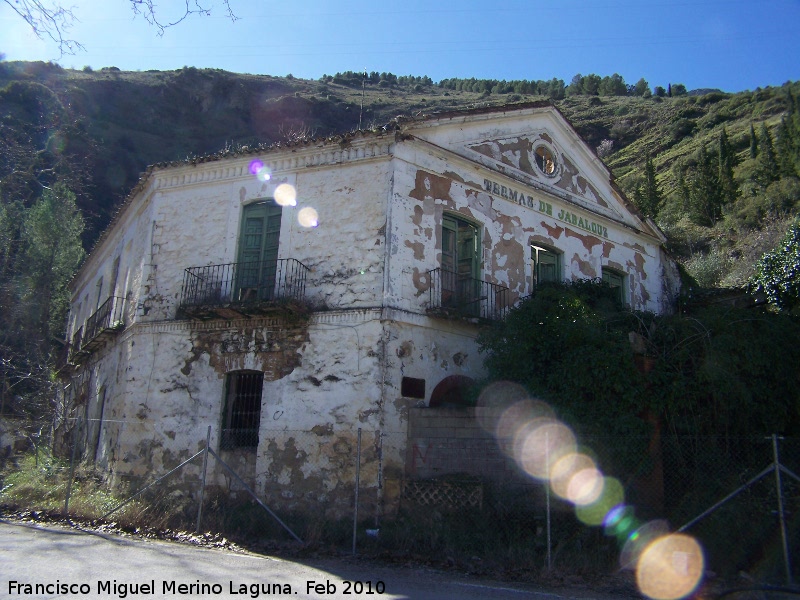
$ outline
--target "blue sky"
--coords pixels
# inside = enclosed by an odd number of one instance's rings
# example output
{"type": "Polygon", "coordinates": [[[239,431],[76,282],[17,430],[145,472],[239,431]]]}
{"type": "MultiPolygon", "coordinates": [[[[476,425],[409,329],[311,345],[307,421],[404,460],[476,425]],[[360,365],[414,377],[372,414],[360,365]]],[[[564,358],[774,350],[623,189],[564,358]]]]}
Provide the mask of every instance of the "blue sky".
{"type": "MultiPolygon", "coordinates": [[[[229,0],[238,20],[231,23],[220,0],[197,0],[211,9],[211,16],[193,16],[159,36],[157,30],[132,13],[129,0],[64,0],[78,19],[68,33],[84,45],[87,51],[60,57],[55,44],[38,41],[5,1],[0,1],[0,51],[9,60],[54,60],[66,68],[115,66],[124,70],[169,70],[187,66],[312,79],[342,71],[385,71],[400,75],[428,75],[435,81],[450,77],[508,79],[564,79],[567,84],[576,73],[606,75],[618,73],[631,85],[643,76],[652,86],[683,82],[689,89],[704,87],[733,92],[800,80],[800,0],[556,0],[491,2],[472,0],[406,0],[397,3],[378,0],[304,0],[296,3],[244,0],[229,0]]],[[[181,0],[163,0],[160,14],[165,21],[176,17],[181,0]]]]}

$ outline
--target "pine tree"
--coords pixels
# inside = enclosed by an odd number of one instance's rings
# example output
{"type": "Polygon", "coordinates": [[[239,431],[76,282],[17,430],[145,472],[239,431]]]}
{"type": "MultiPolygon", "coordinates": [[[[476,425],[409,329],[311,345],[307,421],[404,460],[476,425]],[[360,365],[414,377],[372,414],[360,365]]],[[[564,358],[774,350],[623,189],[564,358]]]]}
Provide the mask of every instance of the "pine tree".
{"type": "Polygon", "coordinates": [[[758,141],[754,127],[751,122],[750,129],[750,159],[756,159],[758,155],[758,141]]]}
{"type": "Polygon", "coordinates": [[[645,167],[645,177],[642,192],[642,203],[640,206],[646,217],[655,218],[660,210],[663,198],[659,189],[656,177],[656,171],[651,157],[648,156],[645,167]]]}
{"type": "Polygon", "coordinates": [[[700,147],[697,166],[692,174],[689,186],[689,217],[695,223],[702,226],[713,226],[721,216],[722,199],[717,167],[716,169],[711,158],[708,154],[704,145],[700,147]]]}
{"type": "Polygon", "coordinates": [[[772,138],[767,128],[766,123],[762,122],[760,134],[760,140],[755,177],[756,181],[765,187],[771,183],[778,180],[780,175],[773,145],[772,138]]]}
{"type": "Polygon", "coordinates": [[[676,176],[677,181],[676,185],[678,196],[680,198],[682,211],[688,213],[690,212],[690,204],[691,200],[690,195],[690,190],[686,180],[684,163],[680,162],[675,164],[676,176]]]}
{"type": "Polygon", "coordinates": [[[84,257],[81,237],[84,227],[84,221],[76,206],[74,194],[62,184],[57,184],[46,190],[26,214],[22,229],[24,246],[21,256],[23,269],[20,273],[21,281],[25,290],[23,300],[30,306],[32,319],[31,327],[39,332],[44,346],[50,344],[51,336],[63,329],[69,300],[67,286],[84,257]]]}
{"type": "Polygon", "coordinates": [[[776,130],[775,141],[776,158],[781,176],[790,177],[800,176],[800,112],[797,99],[790,91],[788,99],[789,109],[776,130]]]}
{"type": "Polygon", "coordinates": [[[729,204],[735,201],[738,195],[738,187],[734,178],[733,168],[735,165],[735,154],[730,144],[726,130],[724,126],[720,134],[718,151],[719,165],[719,170],[718,174],[720,186],[721,200],[722,204],[729,204]]]}
{"type": "Polygon", "coordinates": [[[782,177],[787,177],[796,176],[793,152],[793,142],[790,131],[790,127],[785,116],[776,128],[775,143],[775,149],[779,172],[782,177]]]}

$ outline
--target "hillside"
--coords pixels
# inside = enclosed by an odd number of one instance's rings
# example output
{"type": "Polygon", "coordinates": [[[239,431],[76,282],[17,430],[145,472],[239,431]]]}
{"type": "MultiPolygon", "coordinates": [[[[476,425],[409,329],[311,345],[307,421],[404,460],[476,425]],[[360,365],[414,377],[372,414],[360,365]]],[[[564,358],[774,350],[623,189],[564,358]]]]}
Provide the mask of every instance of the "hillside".
{"type": "MultiPolygon", "coordinates": [[[[368,80],[362,92],[361,82],[341,77],[323,77],[321,81],[233,73],[187,67],[176,71],[123,72],[115,68],[67,70],[50,63],[0,63],[0,110],[2,134],[0,174],[3,197],[18,199],[27,206],[41,193],[40,187],[61,179],[76,192],[78,204],[88,222],[83,244],[88,248],[148,164],[300,137],[322,137],[350,130],[383,125],[398,115],[542,99],[499,84],[480,92],[446,88],[422,77],[407,83],[368,80]]],[[[723,247],[729,256],[739,257],[763,251],[785,227],[785,215],[795,211],[796,198],[773,213],[759,216],[756,221],[737,224],[721,218],[715,227],[693,225],[684,218],[684,207],[676,197],[682,173],[696,164],[700,147],[714,147],[724,126],[740,171],[749,158],[751,125],[765,123],[772,132],[790,108],[788,92],[800,93],[800,84],[786,84],[782,87],[729,94],[707,89],[675,97],[572,95],[554,101],[592,148],[606,144],[600,153],[623,189],[634,197],[642,180],[646,159],[651,156],[663,202],[656,220],[669,235],[673,252],[689,266],[723,247]]],[[[738,264],[734,276],[730,270],[707,277],[708,265],[698,266],[703,285],[742,283],[749,271],[738,264]]],[[[748,174],[736,173],[741,185],[748,174]]]]}

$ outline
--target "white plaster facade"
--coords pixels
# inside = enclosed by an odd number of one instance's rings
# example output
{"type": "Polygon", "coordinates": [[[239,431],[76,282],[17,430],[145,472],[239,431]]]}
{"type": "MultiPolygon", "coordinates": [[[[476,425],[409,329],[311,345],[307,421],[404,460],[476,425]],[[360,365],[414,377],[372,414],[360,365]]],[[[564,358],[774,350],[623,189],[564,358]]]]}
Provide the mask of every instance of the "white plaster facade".
{"type": "MultiPolygon", "coordinates": [[[[202,448],[211,425],[211,446],[219,449],[228,373],[245,370],[264,373],[257,447],[221,453],[263,496],[289,509],[313,505],[332,515],[351,511],[357,429],[363,429],[361,486],[378,506],[404,471],[407,408],[429,402],[438,384],[452,375],[479,380],[484,368],[474,340],[484,317],[495,318],[534,287],[533,245],[557,253],[560,279],[598,277],[608,268],[621,278],[625,301],[636,309],[667,312],[677,292],[677,273],[663,251],[664,236],[633,210],[611,180],[609,171],[556,110],[545,103],[458,112],[398,121],[396,128],[150,168],[97,244],[73,282],[68,339],[74,341],[72,367],[64,369],[66,413],[83,418],[84,457],[107,469],[115,482],[136,481],[164,473],[202,448]],[[231,307],[201,318],[181,310],[186,268],[236,263],[240,255],[242,213],[250,203],[272,199],[281,183],[295,188],[298,204],[281,208],[278,256],[305,264],[304,316],[287,309],[246,315],[231,307]],[[447,217],[477,233],[473,288],[474,311],[459,319],[445,302],[435,270],[443,267],[443,219],[447,217]],[[318,226],[305,228],[298,221],[298,211],[311,206],[318,212],[318,226]],[[112,315],[87,338],[93,313],[111,304],[112,315]],[[251,171],[256,159],[272,174],[268,182],[251,171]],[[543,148],[553,164],[539,167],[536,152],[543,148]],[[402,395],[404,377],[416,385],[411,397],[402,395]]],[[[213,480],[226,485],[225,473],[215,466],[213,480]]]]}

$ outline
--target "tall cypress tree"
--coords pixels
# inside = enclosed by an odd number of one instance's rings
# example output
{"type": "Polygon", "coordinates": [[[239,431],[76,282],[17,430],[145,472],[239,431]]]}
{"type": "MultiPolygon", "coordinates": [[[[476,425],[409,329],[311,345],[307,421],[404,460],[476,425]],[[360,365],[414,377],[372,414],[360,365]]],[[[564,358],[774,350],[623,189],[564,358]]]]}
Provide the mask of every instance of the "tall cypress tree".
{"type": "Polygon", "coordinates": [[[717,169],[707,152],[705,146],[701,146],[699,153],[697,166],[692,174],[689,190],[689,217],[695,223],[702,226],[713,226],[721,216],[722,197],[717,169]]]}
{"type": "Polygon", "coordinates": [[[754,127],[752,123],[750,125],[750,159],[756,159],[758,155],[758,141],[754,127]]]}
{"type": "Polygon", "coordinates": [[[738,187],[735,181],[733,171],[735,160],[735,154],[730,144],[725,127],[723,127],[720,134],[718,151],[719,165],[719,170],[718,174],[720,186],[721,200],[723,204],[733,203],[738,195],[738,187]]]}
{"type": "Polygon", "coordinates": [[[757,167],[755,177],[758,183],[766,187],[771,183],[779,179],[780,175],[778,165],[775,154],[772,138],[767,128],[766,123],[762,122],[760,134],[760,138],[759,151],[757,161],[757,167]]]}
{"type": "Polygon", "coordinates": [[[682,161],[675,164],[676,178],[677,182],[676,183],[677,192],[681,202],[681,207],[684,212],[691,213],[690,208],[691,199],[689,186],[686,180],[685,173],[685,169],[682,161]]]}
{"type": "Polygon", "coordinates": [[[800,113],[796,96],[790,92],[788,96],[789,109],[776,129],[775,144],[776,157],[779,167],[780,175],[788,177],[800,176],[800,113]]]}
{"type": "Polygon", "coordinates": [[[645,177],[642,192],[642,211],[647,217],[654,218],[656,217],[661,206],[663,199],[656,180],[656,171],[651,157],[648,156],[645,166],[645,177]]]}
{"type": "Polygon", "coordinates": [[[790,127],[785,116],[783,117],[780,124],[776,127],[775,144],[776,157],[778,164],[779,172],[782,177],[790,177],[796,175],[795,164],[793,153],[793,141],[791,136],[790,127]]]}

